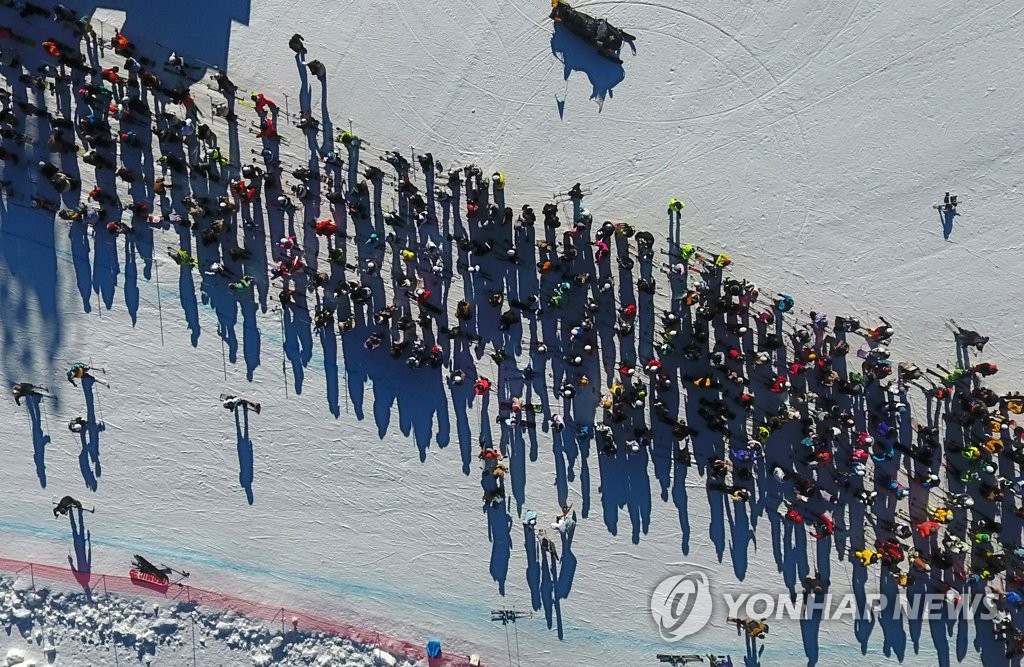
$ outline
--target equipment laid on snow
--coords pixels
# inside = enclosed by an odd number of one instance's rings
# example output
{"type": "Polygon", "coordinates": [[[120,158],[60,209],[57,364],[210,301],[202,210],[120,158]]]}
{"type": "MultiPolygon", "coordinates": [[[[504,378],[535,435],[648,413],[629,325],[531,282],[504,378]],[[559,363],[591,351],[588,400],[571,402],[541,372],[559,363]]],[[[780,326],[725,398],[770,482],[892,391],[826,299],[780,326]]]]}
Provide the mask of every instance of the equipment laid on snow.
{"type": "Polygon", "coordinates": [[[657,654],[658,660],[663,663],[667,663],[675,667],[680,667],[688,664],[692,662],[704,662],[704,658],[702,656],[695,654],[688,655],[670,654],[657,654]]]}
{"type": "Polygon", "coordinates": [[[137,584],[166,590],[170,583],[168,573],[158,568],[145,558],[140,555],[136,554],[133,561],[133,569],[130,570],[129,575],[132,581],[137,584]]]}
{"type": "Polygon", "coordinates": [[[630,34],[609,24],[606,19],[598,19],[572,8],[565,0],[552,0],[552,10],[549,17],[557,23],[561,23],[569,31],[592,44],[602,56],[619,64],[623,63],[619,56],[623,42],[628,43],[635,50],[632,44],[636,38],[630,34]]]}
{"type": "Polygon", "coordinates": [[[170,584],[169,579],[139,570],[135,569],[130,569],[129,574],[132,583],[164,592],[165,593],[170,584]]]}
{"type": "Polygon", "coordinates": [[[165,566],[158,567],[140,555],[136,554],[132,563],[133,567],[129,573],[131,580],[136,584],[159,589],[166,590],[171,584],[169,577],[172,573],[180,575],[182,579],[190,577],[190,572],[179,570],[165,566]]]}
{"type": "Polygon", "coordinates": [[[145,574],[166,580],[168,576],[165,571],[157,567],[141,555],[135,554],[133,562],[133,566],[142,573],[145,574]]]}
{"type": "Polygon", "coordinates": [[[518,611],[514,609],[508,609],[504,608],[491,610],[491,621],[500,621],[504,625],[510,623],[514,623],[519,619],[533,617],[533,611],[528,612],[518,611]]]}

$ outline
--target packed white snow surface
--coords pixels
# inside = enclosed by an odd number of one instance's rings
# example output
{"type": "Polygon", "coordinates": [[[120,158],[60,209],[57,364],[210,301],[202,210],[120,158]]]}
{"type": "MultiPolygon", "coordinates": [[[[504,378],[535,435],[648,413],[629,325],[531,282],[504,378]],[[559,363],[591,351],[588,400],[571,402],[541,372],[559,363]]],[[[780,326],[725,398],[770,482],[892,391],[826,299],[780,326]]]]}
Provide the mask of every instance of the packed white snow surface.
{"type": "Polygon", "coordinates": [[[367,667],[385,664],[412,667],[411,663],[367,647],[357,647],[347,640],[326,635],[286,629],[273,630],[246,617],[182,601],[156,602],[102,594],[91,595],[44,586],[33,587],[28,577],[14,579],[0,576],[0,626],[6,631],[0,637],[0,651],[5,667],[67,667],[114,664],[252,666],[283,665],[316,665],[320,667],[367,667]]]}
{"type": "MultiPolygon", "coordinates": [[[[609,465],[593,451],[553,451],[548,431],[512,444],[511,518],[481,510],[476,441],[491,425],[498,406],[449,396],[438,374],[410,371],[380,354],[351,368],[328,366],[318,337],[283,340],[278,314],[260,314],[258,332],[226,320],[240,342],[237,358],[224,359],[216,315],[202,296],[194,309],[175,267],[158,256],[162,284],[124,272],[110,308],[93,294],[89,314],[83,312],[67,234],[58,226],[49,256],[10,238],[0,271],[5,324],[1,362],[5,384],[25,380],[51,384],[61,400],[43,403],[42,432],[9,399],[0,403],[5,464],[0,519],[0,555],[48,563],[65,563],[73,544],[67,520],[52,520],[49,499],[69,492],[98,507],[86,520],[94,570],[123,573],[135,551],[190,570],[195,584],[346,619],[415,641],[439,636],[450,653],[480,652],[489,665],[506,663],[506,632],[488,613],[502,605],[535,612],[514,634],[525,665],[655,664],[655,652],[745,654],[744,643],[716,608],[711,627],[680,644],[663,643],[647,609],[651,590],[669,574],[705,571],[720,591],[783,591],[821,563],[830,563],[834,594],[848,590],[854,567],[835,548],[800,537],[781,541],[760,504],[751,507],[750,530],[692,468],[686,477],[646,457],[609,465]],[[63,425],[87,410],[82,391],[64,383],[61,371],[74,360],[105,366],[112,389],[95,386],[102,466],[94,493],[84,486],[79,442],[63,425]],[[562,500],[572,500],[580,523],[556,570],[531,571],[518,512],[535,507],[547,522],[562,500]],[[217,401],[222,391],[245,393],[264,404],[244,428],[217,401]],[[305,357],[298,394],[295,367],[283,363],[283,341],[305,357]],[[32,442],[45,439],[45,489],[40,488],[32,442]],[[138,290],[140,308],[134,326],[122,292],[126,282],[138,290]],[[241,341],[261,357],[249,384],[241,341]],[[327,398],[340,383],[336,416],[327,398]]],[[[555,45],[567,62],[553,54],[548,2],[505,3],[495,0],[303,2],[255,2],[230,30],[228,71],[296,102],[299,78],[286,39],[296,31],[327,68],[327,103],[337,129],[350,118],[375,151],[413,146],[452,166],[472,162],[506,173],[510,205],[535,205],[578,181],[593,192],[584,202],[598,220],[626,221],[664,236],[666,198],[684,198],[684,238],[732,254],[735,275],[793,295],[799,306],[873,321],[881,313],[897,327],[892,354],[925,365],[954,359],[946,317],[994,336],[985,354],[1003,369],[992,385],[1012,389],[1022,370],[1018,322],[1021,182],[1019,123],[1023,10],[1011,1],[827,2],[581,2],[637,35],[637,55],[626,52],[621,72],[564,35],[555,45]],[[934,204],[948,189],[964,200],[947,238],[934,204]]],[[[759,659],[767,665],[977,662],[985,639],[973,625],[774,621],[759,659]]]]}

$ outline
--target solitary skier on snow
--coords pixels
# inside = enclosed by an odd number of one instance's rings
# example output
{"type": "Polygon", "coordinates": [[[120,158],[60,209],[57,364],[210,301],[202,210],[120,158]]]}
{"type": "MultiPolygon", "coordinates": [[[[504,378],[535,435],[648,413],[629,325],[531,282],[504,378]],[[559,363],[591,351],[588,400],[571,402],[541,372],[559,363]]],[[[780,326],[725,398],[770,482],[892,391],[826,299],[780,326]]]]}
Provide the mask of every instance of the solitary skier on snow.
{"type": "Polygon", "coordinates": [[[34,385],[30,383],[21,382],[13,385],[12,390],[17,406],[21,405],[20,399],[29,396],[35,396],[51,398],[55,398],[55,396],[49,393],[48,387],[34,385]]]}
{"type": "Polygon", "coordinates": [[[223,394],[221,397],[223,408],[234,411],[240,406],[244,408],[251,408],[259,415],[261,411],[261,404],[238,396],[223,394]]]}
{"type": "Polygon", "coordinates": [[[81,511],[83,508],[82,504],[71,496],[64,496],[59,502],[53,510],[54,518],[57,518],[58,514],[62,515],[66,515],[72,507],[81,511]]]}
{"type": "MultiPolygon", "coordinates": [[[[72,385],[78,386],[74,379],[84,379],[88,378],[101,383],[109,388],[110,384],[105,380],[96,377],[91,372],[94,368],[86,364],[79,362],[71,366],[67,372],[67,379],[72,385]]],[[[96,370],[106,373],[105,369],[101,368],[96,368],[96,370]]]]}

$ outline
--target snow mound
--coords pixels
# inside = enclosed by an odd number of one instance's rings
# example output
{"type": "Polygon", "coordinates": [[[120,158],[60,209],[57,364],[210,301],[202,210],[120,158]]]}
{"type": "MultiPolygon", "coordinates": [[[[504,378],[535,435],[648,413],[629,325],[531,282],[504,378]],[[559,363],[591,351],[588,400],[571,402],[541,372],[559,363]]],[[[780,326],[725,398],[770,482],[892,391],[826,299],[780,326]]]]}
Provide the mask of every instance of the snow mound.
{"type": "Polygon", "coordinates": [[[11,649],[6,653],[5,662],[6,667],[38,667],[41,663],[27,655],[26,652],[20,649],[11,649]]]}
{"type": "Polygon", "coordinates": [[[247,654],[249,663],[255,667],[275,665],[305,665],[351,667],[386,665],[413,667],[413,663],[377,649],[357,644],[344,638],[292,629],[270,628],[262,622],[230,611],[226,612],[181,601],[165,608],[129,598],[105,595],[101,598],[78,592],[51,591],[43,588],[25,590],[9,578],[0,577],[0,624],[10,633],[15,627],[30,646],[34,645],[46,656],[45,660],[33,658],[24,648],[12,648],[6,652],[6,667],[33,667],[54,662],[58,646],[65,647],[71,644],[123,648],[135,654],[141,663],[151,663],[162,649],[171,652],[193,641],[193,630],[196,644],[203,647],[219,644],[234,652],[247,654]]]}

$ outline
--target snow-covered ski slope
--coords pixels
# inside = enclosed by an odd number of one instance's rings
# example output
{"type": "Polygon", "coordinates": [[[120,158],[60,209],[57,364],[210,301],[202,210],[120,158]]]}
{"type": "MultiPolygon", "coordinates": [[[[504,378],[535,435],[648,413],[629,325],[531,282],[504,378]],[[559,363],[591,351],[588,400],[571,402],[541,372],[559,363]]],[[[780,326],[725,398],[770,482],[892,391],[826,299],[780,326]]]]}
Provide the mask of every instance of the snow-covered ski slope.
{"type": "MultiPolygon", "coordinates": [[[[683,645],[664,645],[648,612],[649,593],[665,575],[703,569],[720,589],[782,591],[813,569],[825,544],[787,539],[785,545],[765,515],[737,518],[692,468],[687,477],[657,478],[655,461],[608,464],[591,447],[584,455],[552,451],[550,432],[519,444],[509,483],[512,499],[511,525],[501,514],[481,511],[476,436],[489,428],[481,423],[481,401],[450,397],[438,374],[412,371],[351,339],[348,370],[339,355],[338,368],[317,337],[283,337],[279,313],[259,315],[259,332],[221,318],[175,266],[159,256],[160,288],[140,274],[121,245],[116,293],[110,308],[93,295],[90,313],[82,313],[81,276],[88,276],[90,260],[55,226],[53,250],[0,235],[1,364],[5,387],[22,380],[51,385],[60,401],[44,402],[40,429],[8,397],[0,403],[4,423],[0,550],[5,556],[65,563],[73,546],[67,521],[50,518],[50,497],[69,493],[98,508],[87,517],[93,567],[98,571],[126,570],[132,552],[190,570],[196,585],[362,621],[408,639],[440,636],[449,650],[482,654],[488,664],[504,664],[506,632],[488,613],[502,605],[537,611],[517,625],[524,665],[636,665],[654,663],[656,651],[744,654],[743,641],[716,610],[713,626],[683,645]],[[553,573],[528,571],[520,508],[538,508],[545,522],[557,510],[559,485],[566,485],[581,518],[569,551],[553,573]],[[80,443],[64,426],[88,410],[82,390],[64,383],[62,370],[79,359],[107,368],[112,389],[94,386],[101,468],[80,455],[80,443]],[[238,424],[216,399],[222,392],[236,392],[263,403],[263,413],[238,424]],[[236,358],[225,362],[218,326],[243,339],[236,358]],[[138,292],[138,321],[128,316],[126,286],[138,292]],[[283,364],[283,349],[298,350],[305,367],[283,364]],[[243,354],[255,354],[260,362],[248,384],[243,354]],[[82,481],[96,474],[97,490],[90,492],[82,481]]],[[[119,3],[129,25],[164,26],[184,54],[189,24],[202,25],[195,49],[216,55],[223,26],[229,73],[288,94],[296,107],[300,76],[286,43],[293,31],[305,36],[310,57],[327,65],[326,99],[336,129],[351,120],[371,145],[367,155],[390,148],[428,150],[444,163],[503,170],[510,204],[538,206],[579,180],[592,194],[585,200],[597,220],[627,221],[663,237],[670,195],[686,200],[684,238],[732,254],[736,275],[794,296],[799,306],[871,320],[881,313],[897,327],[894,356],[932,364],[953,360],[950,317],[994,337],[985,354],[1002,368],[996,387],[1019,388],[1021,331],[1019,112],[1024,11],[1015,2],[580,2],[638,36],[621,70],[566,34],[553,36],[545,0],[208,3],[227,26],[203,24],[204,4],[119,3]],[[963,202],[950,230],[931,205],[952,189],[963,202]]],[[[979,662],[974,625],[773,622],[762,664],[880,664],[894,657],[918,665],[979,662]]],[[[831,579],[834,594],[849,588],[853,566],[838,559],[833,542],[831,579]]],[[[3,212],[4,227],[26,213],[16,207],[3,212]]],[[[485,422],[498,412],[493,397],[483,410],[485,422]]],[[[315,113],[323,106],[315,81],[312,96],[315,113]]]]}

